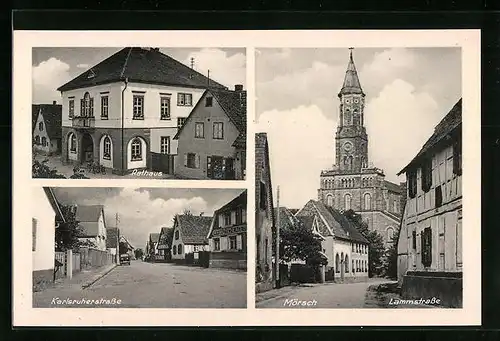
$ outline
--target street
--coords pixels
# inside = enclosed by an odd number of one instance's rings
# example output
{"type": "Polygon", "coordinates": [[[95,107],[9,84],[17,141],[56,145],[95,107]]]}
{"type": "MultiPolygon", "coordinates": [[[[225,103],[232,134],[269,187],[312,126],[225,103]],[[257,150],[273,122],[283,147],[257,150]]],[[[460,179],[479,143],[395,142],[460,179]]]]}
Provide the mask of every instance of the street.
{"type": "Polygon", "coordinates": [[[132,261],[130,266],[126,265],[117,267],[85,290],[78,287],[68,288],[52,288],[33,294],[33,307],[72,307],[161,308],[246,308],[246,273],[220,269],[181,266],[168,263],[148,263],[140,261],[132,261]],[[68,303],[68,299],[77,301],[68,303]]]}
{"type": "Polygon", "coordinates": [[[367,290],[370,285],[378,284],[387,282],[388,280],[380,279],[357,283],[343,283],[341,284],[329,283],[321,285],[315,285],[307,287],[296,287],[295,289],[286,287],[277,291],[283,291],[283,295],[265,300],[256,303],[256,308],[282,308],[280,309],[298,308],[364,308],[365,298],[367,290]]]}

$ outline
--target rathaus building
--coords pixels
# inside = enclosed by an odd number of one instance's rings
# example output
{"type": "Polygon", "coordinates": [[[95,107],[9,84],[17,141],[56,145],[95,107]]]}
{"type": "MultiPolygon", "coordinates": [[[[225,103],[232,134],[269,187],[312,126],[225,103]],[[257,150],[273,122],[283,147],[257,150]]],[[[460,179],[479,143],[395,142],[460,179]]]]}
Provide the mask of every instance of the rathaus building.
{"type": "Polygon", "coordinates": [[[387,247],[392,240],[399,228],[403,209],[403,196],[405,192],[404,183],[400,185],[387,181],[383,170],[374,166],[369,162],[368,147],[368,137],[364,123],[365,94],[362,90],[354,62],[351,50],[343,85],[338,95],[340,103],[339,117],[335,140],[335,163],[332,168],[321,172],[320,179],[320,188],[318,192],[318,199],[327,205],[340,210],[352,210],[361,215],[363,220],[368,224],[370,230],[376,230],[382,235],[387,247]]]}

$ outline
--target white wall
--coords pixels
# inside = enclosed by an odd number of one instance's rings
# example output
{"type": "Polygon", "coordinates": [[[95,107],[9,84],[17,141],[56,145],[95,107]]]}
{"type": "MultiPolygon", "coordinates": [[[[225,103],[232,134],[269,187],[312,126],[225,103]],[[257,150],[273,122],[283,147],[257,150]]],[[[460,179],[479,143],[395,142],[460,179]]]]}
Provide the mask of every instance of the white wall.
{"type": "Polygon", "coordinates": [[[55,212],[50,203],[42,187],[34,187],[32,191],[32,211],[33,217],[37,222],[35,251],[32,252],[33,271],[53,269],[55,256],[55,212]]]}
{"type": "Polygon", "coordinates": [[[175,128],[165,128],[151,129],[150,133],[150,137],[151,141],[150,151],[157,153],[161,153],[161,136],[170,136],[170,154],[177,154],[178,140],[173,140],[178,130],[176,126],[175,128]]]}

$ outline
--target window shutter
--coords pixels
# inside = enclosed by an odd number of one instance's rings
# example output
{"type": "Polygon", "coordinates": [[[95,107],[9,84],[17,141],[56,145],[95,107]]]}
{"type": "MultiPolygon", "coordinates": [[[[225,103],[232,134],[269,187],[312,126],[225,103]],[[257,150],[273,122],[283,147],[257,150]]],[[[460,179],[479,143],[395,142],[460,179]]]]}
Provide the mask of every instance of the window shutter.
{"type": "Polygon", "coordinates": [[[242,237],[241,235],[237,235],[236,239],[237,243],[237,248],[238,250],[242,250],[242,237]]]}
{"type": "Polygon", "coordinates": [[[184,154],[184,167],[187,167],[188,165],[188,155],[186,154],[184,154]]]}

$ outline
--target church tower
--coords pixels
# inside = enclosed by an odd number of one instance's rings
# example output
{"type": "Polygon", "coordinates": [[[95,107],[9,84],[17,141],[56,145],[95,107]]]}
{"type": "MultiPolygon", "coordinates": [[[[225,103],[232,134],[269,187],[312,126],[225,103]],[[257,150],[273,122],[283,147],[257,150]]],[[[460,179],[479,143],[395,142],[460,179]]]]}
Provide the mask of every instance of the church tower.
{"type": "Polygon", "coordinates": [[[339,121],[336,134],[336,164],[341,172],[350,173],[360,173],[362,168],[366,168],[368,164],[368,139],[364,125],[364,115],[365,95],[361,87],[356,68],[353,60],[352,49],[350,47],[350,56],[344,80],[343,85],[338,95],[340,102],[339,121]]]}

